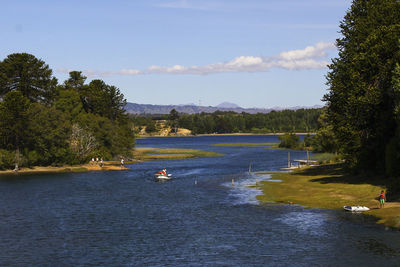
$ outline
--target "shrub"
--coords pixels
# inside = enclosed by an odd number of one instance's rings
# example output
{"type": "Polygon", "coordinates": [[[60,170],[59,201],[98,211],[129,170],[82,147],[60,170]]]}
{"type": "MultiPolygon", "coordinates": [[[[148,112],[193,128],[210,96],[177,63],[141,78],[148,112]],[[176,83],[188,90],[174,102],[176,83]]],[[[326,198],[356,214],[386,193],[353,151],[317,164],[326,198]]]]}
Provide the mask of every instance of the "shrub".
{"type": "Polygon", "coordinates": [[[0,169],[3,170],[8,169],[12,169],[14,168],[15,160],[15,155],[14,151],[10,151],[2,149],[0,149],[0,169]]]}
{"type": "Polygon", "coordinates": [[[279,147],[282,148],[296,149],[300,148],[301,144],[300,143],[300,139],[296,134],[292,133],[285,133],[287,134],[278,137],[281,142],[280,141],[279,147]]]}

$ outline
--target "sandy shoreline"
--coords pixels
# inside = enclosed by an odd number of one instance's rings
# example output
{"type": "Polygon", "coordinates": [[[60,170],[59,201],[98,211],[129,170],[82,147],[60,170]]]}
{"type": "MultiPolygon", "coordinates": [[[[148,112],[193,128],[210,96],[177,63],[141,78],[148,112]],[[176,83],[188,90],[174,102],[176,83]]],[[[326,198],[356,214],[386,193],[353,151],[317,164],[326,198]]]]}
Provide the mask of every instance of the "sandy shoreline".
{"type": "MultiPolygon", "coordinates": [[[[275,135],[284,135],[287,133],[229,133],[217,134],[213,133],[215,134],[208,134],[188,135],[170,135],[166,136],[162,135],[141,135],[137,138],[157,137],[191,137],[210,136],[236,136],[245,135],[243,136],[252,135],[258,135],[256,136],[262,135],[266,135],[270,136],[275,135]]],[[[294,133],[297,135],[306,135],[308,134],[313,135],[316,133],[294,133]]]]}
{"type": "MultiPolygon", "coordinates": [[[[22,168],[16,172],[17,171],[11,170],[6,170],[0,171],[0,176],[19,175],[25,174],[48,173],[76,172],[99,171],[113,171],[130,170],[129,168],[123,167],[119,165],[112,164],[105,162],[102,168],[97,164],[87,164],[68,166],[52,167],[54,166],[37,166],[30,168],[22,168]]],[[[127,162],[128,165],[132,162],[127,162]]]]}

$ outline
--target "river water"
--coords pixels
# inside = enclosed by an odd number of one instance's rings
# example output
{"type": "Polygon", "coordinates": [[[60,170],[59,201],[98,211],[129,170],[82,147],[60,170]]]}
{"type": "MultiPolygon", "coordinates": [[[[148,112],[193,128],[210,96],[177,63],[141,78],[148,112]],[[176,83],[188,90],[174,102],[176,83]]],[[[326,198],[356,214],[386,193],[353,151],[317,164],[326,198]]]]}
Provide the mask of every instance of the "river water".
{"type": "MultiPolygon", "coordinates": [[[[309,209],[294,205],[261,204],[256,201],[257,190],[248,188],[257,180],[270,179],[268,175],[260,176],[247,174],[250,163],[253,171],[278,171],[287,165],[287,151],[267,149],[260,147],[216,147],[211,145],[216,143],[245,142],[277,142],[277,136],[225,136],[146,138],[137,140],[137,146],[167,148],[194,148],[225,153],[224,157],[145,162],[131,165],[129,171],[52,174],[0,178],[0,266],[212,266],[341,266],[345,265],[384,266],[400,266],[400,233],[377,225],[367,216],[331,210],[309,209]],[[165,167],[174,176],[173,180],[163,183],[153,181],[153,173],[165,167]]],[[[291,151],[291,159],[303,159],[307,156],[301,151],[291,151]]]]}

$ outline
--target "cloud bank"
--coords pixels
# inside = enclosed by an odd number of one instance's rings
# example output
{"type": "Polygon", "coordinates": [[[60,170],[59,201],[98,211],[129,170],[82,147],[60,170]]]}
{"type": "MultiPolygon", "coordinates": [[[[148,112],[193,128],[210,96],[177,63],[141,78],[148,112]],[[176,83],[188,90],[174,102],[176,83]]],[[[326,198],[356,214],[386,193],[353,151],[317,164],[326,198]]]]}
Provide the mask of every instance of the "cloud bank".
{"type": "MultiPolygon", "coordinates": [[[[169,74],[182,75],[186,74],[191,75],[203,75],[223,73],[241,73],[245,72],[249,73],[262,72],[266,72],[274,68],[279,68],[289,70],[298,70],[321,69],[325,68],[330,63],[326,60],[327,54],[327,50],[335,49],[335,45],[332,43],[320,42],[313,46],[308,46],[304,49],[287,51],[283,52],[278,55],[269,57],[241,56],[235,58],[227,62],[221,62],[207,65],[197,66],[196,65],[192,66],[174,65],[168,67],[153,65],[144,70],[132,69],[123,69],[117,72],[107,71],[103,72],[91,70],[82,71],[85,75],[90,76],[130,75],[159,74],[169,74]]],[[[56,71],[67,73],[71,70],[61,68],[56,71]]]]}

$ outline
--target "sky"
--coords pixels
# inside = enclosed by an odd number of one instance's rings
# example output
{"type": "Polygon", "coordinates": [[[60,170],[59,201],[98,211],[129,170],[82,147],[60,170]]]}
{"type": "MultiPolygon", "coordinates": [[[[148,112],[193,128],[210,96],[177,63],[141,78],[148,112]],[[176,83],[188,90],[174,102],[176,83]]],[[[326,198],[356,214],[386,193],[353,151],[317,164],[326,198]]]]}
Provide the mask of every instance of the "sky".
{"type": "Polygon", "coordinates": [[[83,72],[88,82],[94,79],[102,79],[108,84],[117,86],[129,102],[144,104],[192,104],[208,106],[215,106],[223,102],[231,102],[245,108],[257,107],[262,108],[323,105],[322,98],[328,89],[326,82],[327,66],[337,54],[335,40],[341,37],[339,24],[352,4],[350,0],[158,0],[78,0],[61,1],[57,0],[0,0],[1,7],[0,26],[0,61],[13,53],[27,52],[46,62],[61,83],[68,78],[68,72],[74,70],[83,72]]]}

